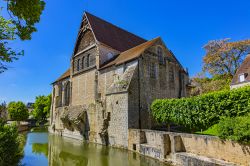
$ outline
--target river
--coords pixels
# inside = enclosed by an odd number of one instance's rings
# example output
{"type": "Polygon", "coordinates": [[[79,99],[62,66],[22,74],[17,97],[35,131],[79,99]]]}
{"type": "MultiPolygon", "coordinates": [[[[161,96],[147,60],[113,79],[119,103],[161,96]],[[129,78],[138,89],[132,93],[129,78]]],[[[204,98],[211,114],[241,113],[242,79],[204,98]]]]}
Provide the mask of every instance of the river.
{"type": "Polygon", "coordinates": [[[154,159],[140,155],[139,154],[122,149],[115,148],[89,143],[83,142],[83,141],[66,138],[54,135],[50,135],[47,131],[32,131],[25,134],[26,138],[26,143],[24,149],[24,157],[21,162],[22,165],[29,166],[48,166],[46,165],[55,166],[170,166],[167,164],[165,164],[154,159]]]}

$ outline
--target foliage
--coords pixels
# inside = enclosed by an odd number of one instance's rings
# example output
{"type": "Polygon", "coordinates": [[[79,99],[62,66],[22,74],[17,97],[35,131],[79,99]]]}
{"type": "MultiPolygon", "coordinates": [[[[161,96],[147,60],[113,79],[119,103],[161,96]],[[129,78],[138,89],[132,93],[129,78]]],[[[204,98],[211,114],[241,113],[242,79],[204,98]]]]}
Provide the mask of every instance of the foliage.
{"type": "Polygon", "coordinates": [[[39,22],[40,20],[40,16],[45,6],[45,2],[42,0],[19,0],[21,1],[13,0],[3,0],[7,3],[7,7],[6,10],[9,15],[9,18],[3,17],[3,6],[0,6],[0,12],[2,12],[0,16],[0,73],[7,69],[7,66],[3,63],[8,63],[18,59],[19,56],[24,54],[24,52],[22,51],[17,51],[10,47],[10,42],[18,39],[18,38],[22,40],[30,40],[31,38],[31,34],[36,31],[35,24],[39,22]]]}
{"type": "Polygon", "coordinates": [[[250,112],[250,87],[246,87],[233,90],[227,90],[205,94],[198,96],[188,98],[174,99],[159,99],[154,101],[151,106],[152,114],[155,119],[160,123],[171,122],[175,124],[180,125],[193,130],[199,130],[206,129],[215,124],[219,122],[220,118],[224,116],[227,117],[232,117],[245,115],[245,114],[250,112]]]}
{"type": "Polygon", "coordinates": [[[213,76],[216,75],[228,75],[232,77],[236,72],[236,71],[242,62],[245,56],[249,53],[250,49],[250,40],[245,40],[233,42],[229,42],[229,39],[224,39],[220,40],[217,40],[209,41],[204,47],[206,51],[206,54],[203,59],[204,67],[203,65],[203,70],[206,71],[213,76]]]}
{"type": "Polygon", "coordinates": [[[34,106],[33,104],[34,110],[33,109],[32,114],[34,117],[36,119],[40,121],[45,121],[48,116],[49,118],[51,103],[51,95],[46,96],[42,95],[44,96],[37,96],[35,101],[34,106]]]}
{"type": "Polygon", "coordinates": [[[7,112],[6,103],[5,102],[1,104],[0,105],[0,119],[5,120],[7,120],[7,112]]]}
{"type": "Polygon", "coordinates": [[[6,125],[2,122],[0,122],[0,165],[3,166],[13,166],[18,165],[18,164],[20,160],[23,156],[23,150],[21,146],[23,140],[22,137],[19,137],[17,129],[15,126],[6,125]]]}
{"type": "Polygon", "coordinates": [[[17,102],[11,102],[8,104],[8,108],[7,108],[9,116],[10,116],[11,120],[21,121],[26,120],[27,120],[29,116],[28,109],[27,109],[25,104],[23,102],[19,101],[17,102]]]}
{"type": "Polygon", "coordinates": [[[230,117],[225,118],[218,123],[218,136],[223,139],[227,139],[232,140],[243,143],[250,143],[250,113],[248,116],[234,117],[230,118],[230,117]]]}
{"type": "Polygon", "coordinates": [[[194,86],[191,90],[190,96],[196,96],[202,94],[211,92],[225,90],[229,90],[230,88],[230,84],[232,80],[230,76],[226,75],[215,75],[215,76],[211,78],[199,76],[192,78],[191,81],[192,85],[194,85],[194,86]]]}

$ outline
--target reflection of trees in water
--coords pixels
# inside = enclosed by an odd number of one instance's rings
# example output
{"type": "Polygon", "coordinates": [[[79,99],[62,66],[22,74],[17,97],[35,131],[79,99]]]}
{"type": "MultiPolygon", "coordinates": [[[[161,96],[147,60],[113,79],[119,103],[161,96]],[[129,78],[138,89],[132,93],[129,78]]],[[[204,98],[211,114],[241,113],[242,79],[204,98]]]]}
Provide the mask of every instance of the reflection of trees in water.
{"type": "Polygon", "coordinates": [[[44,144],[38,143],[33,143],[32,146],[32,152],[36,154],[44,154],[47,158],[48,156],[48,143],[44,144]]]}
{"type": "Polygon", "coordinates": [[[81,141],[77,141],[73,139],[63,138],[59,136],[51,135],[49,137],[49,166],[59,166],[57,165],[67,166],[120,166],[118,165],[125,166],[167,166],[160,162],[151,158],[146,157],[123,149],[115,148],[89,143],[84,143],[81,141]]]}
{"type": "Polygon", "coordinates": [[[79,166],[87,166],[88,164],[88,159],[85,157],[78,155],[74,155],[74,154],[62,151],[61,153],[60,151],[59,158],[63,160],[63,163],[71,163],[72,165],[79,166]]]}

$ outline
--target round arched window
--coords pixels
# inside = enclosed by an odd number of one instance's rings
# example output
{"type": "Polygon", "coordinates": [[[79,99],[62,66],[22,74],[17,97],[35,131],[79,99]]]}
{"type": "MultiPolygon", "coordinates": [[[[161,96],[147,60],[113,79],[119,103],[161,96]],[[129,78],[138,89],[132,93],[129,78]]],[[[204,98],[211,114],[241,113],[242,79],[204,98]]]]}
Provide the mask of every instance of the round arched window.
{"type": "Polygon", "coordinates": [[[109,52],[107,55],[107,58],[110,59],[113,57],[113,53],[109,52]]]}

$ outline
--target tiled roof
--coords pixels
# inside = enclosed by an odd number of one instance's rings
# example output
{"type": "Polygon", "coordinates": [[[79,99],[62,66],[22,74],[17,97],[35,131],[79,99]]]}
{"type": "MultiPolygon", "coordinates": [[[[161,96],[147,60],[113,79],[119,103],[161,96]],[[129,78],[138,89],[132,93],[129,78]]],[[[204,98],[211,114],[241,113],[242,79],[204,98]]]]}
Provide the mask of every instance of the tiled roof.
{"type": "Polygon", "coordinates": [[[109,67],[113,65],[118,65],[123,63],[134,59],[138,57],[148,48],[153,45],[156,41],[160,40],[160,37],[159,37],[157,38],[156,38],[152,40],[146,42],[135,47],[123,52],[119,55],[118,54],[117,58],[112,61],[108,63],[102,67],[100,68],[103,69],[109,67]]]}
{"type": "Polygon", "coordinates": [[[55,81],[53,83],[60,81],[66,78],[70,77],[70,69],[69,69],[64,73],[55,81]]]}
{"type": "Polygon", "coordinates": [[[85,13],[90,24],[94,34],[97,40],[102,43],[111,47],[112,48],[121,52],[125,51],[136,46],[145,42],[146,42],[146,40],[129,32],[118,27],[87,12],[85,12],[85,13]]]}
{"type": "Polygon", "coordinates": [[[232,85],[238,84],[240,83],[249,82],[250,80],[250,54],[248,54],[245,59],[241,65],[238,69],[232,80],[231,86],[232,85]],[[245,81],[243,82],[239,82],[239,75],[241,74],[245,74],[246,78],[245,76],[245,81]]]}

